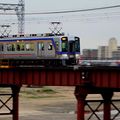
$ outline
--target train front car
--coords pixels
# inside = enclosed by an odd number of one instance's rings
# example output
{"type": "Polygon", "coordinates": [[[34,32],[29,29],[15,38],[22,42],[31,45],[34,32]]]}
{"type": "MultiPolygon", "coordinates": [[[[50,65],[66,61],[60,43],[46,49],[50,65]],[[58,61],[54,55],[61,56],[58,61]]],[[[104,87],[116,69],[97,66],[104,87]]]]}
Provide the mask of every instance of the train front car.
{"type": "Polygon", "coordinates": [[[80,41],[79,37],[72,37],[68,36],[64,36],[62,37],[61,38],[61,50],[60,55],[61,53],[62,64],[65,65],[70,65],[77,64],[77,62],[80,56],[80,41]]]}

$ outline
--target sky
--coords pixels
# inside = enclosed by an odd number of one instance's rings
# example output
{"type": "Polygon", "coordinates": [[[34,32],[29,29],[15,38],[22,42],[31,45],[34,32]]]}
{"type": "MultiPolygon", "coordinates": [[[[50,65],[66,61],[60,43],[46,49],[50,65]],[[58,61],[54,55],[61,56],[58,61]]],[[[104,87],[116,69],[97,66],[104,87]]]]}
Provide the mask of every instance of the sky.
{"type": "MultiPolygon", "coordinates": [[[[120,23],[119,25],[120,17],[120,8],[115,8],[113,9],[102,10],[85,12],[75,13],[60,14],[44,15],[26,15],[25,18],[25,33],[43,33],[50,32],[49,28],[50,26],[50,22],[57,21],[61,22],[62,32],[64,32],[68,35],[72,35],[79,36],[81,40],[81,48],[98,48],[98,46],[103,45],[108,45],[108,41],[111,37],[115,37],[118,41],[119,46],[120,44],[120,23]]],[[[25,0],[25,12],[27,13],[31,13],[38,12],[36,13],[45,12],[57,11],[70,10],[76,10],[93,8],[110,6],[119,5],[120,5],[120,0],[25,0]]],[[[17,18],[16,16],[10,17],[12,16],[5,16],[1,15],[0,18],[1,24],[10,23],[17,23],[17,18]]],[[[0,3],[18,3],[18,0],[0,0],[0,3]]],[[[12,29],[11,33],[13,34],[17,32],[17,25],[15,24],[10,28],[12,29]]]]}

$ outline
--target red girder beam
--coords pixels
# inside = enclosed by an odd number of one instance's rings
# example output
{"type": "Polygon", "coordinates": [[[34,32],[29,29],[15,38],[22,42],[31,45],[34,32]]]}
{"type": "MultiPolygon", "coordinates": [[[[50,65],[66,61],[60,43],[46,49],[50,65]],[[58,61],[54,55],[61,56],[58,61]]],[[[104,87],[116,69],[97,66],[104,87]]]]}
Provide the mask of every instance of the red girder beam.
{"type": "Polygon", "coordinates": [[[32,68],[34,67],[22,68],[22,67],[20,68],[0,69],[0,85],[10,85],[25,85],[23,84],[30,85],[35,85],[40,86],[44,85],[49,86],[70,86],[83,85],[87,85],[96,87],[101,88],[110,88],[119,89],[120,87],[120,68],[118,67],[79,67],[79,68],[74,70],[74,68],[73,67],[67,68],[68,67],[54,68],[32,68]]]}
{"type": "Polygon", "coordinates": [[[51,70],[53,69],[45,69],[37,68],[39,69],[29,68],[16,68],[12,69],[0,69],[0,84],[6,84],[21,85],[25,84],[30,85],[35,85],[42,86],[40,85],[57,86],[72,86],[76,84],[80,84],[81,82],[80,77],[81,79],[81,76],[79,72],[79,71],[74,72],[70,69],[69,71],[69,69],[65,70],[66,69],[62,70],[56,69],[51,70]]]}

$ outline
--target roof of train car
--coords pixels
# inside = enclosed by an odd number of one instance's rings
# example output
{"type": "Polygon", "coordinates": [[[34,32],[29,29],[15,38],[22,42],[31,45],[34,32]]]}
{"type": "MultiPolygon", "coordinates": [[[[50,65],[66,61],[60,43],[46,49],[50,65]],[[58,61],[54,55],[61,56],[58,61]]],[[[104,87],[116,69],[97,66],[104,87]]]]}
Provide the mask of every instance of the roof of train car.
{"type": "Polygon", "coordinates": [[[60,34],[58,34],[46,33],[42,34],[38,33],[39,34],[18,34],[5,36],[0,36],[0,39],[7,38],[17,38],[26,37],[24,38],[29,37],[52,37],[61,36],[65,36],[65,34],[64,33],[60,34]]]}
{"type": "Polygon", "coordinates": [[[41,40],[53,40],[55,38],[69,37],[69,41],[74,40],[72,39],[76,36],[69,36],[71,35],[66,36],[64,33],[62,34],[55,35],[50,33],[46,33],[44,34],[24,34],[18,35],[20,34],[16,35],[2,36],[0,36],[0,42],[10,42],[23,41],[21,40],[26,41],[41,40]]]}
{"type": "Polygon", "coordinates": [[[12,41],[23,40],[41,40],[39,39],[44,40],[50,40],[54,38],[60,38],[65,36],[62,34],[58,36],[59,35],[56,35],[52,36],[54,35],[44,34],[26,34],[24,35],[16,35],[2,36],[0,38],[0,42],[8,41],[12,41]]]}

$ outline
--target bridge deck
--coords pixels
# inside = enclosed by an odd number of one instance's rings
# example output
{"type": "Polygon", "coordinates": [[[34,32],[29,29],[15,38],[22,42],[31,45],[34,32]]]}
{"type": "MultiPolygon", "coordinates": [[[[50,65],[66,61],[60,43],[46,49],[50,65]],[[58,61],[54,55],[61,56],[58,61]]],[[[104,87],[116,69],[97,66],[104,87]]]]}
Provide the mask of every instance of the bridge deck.
{"type": "Polygon", "coordinates": [[[100,88],[110,88],[119,89],[120,87],[120,68],[118,67],[78,67],[74,66],[76,67],[58,67],[51,68],[37,67],[28,67],[10,68],[0,68],[0,85],[26,85],[49,86],[68,86],[85,85],[89,85],[100,88]]]}

